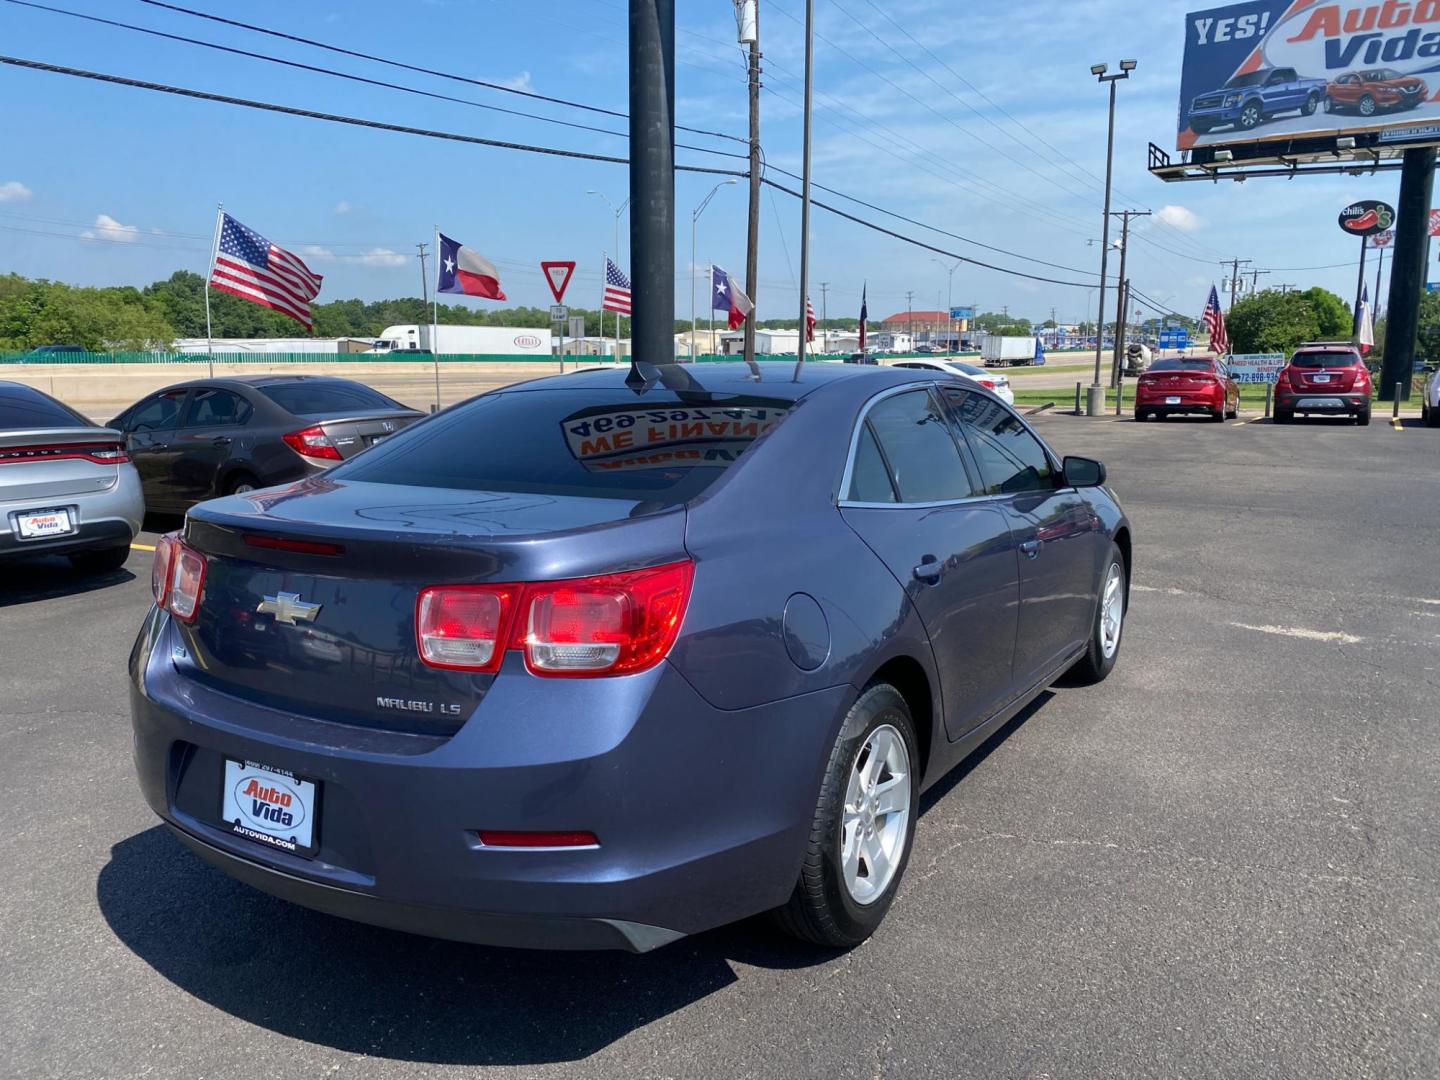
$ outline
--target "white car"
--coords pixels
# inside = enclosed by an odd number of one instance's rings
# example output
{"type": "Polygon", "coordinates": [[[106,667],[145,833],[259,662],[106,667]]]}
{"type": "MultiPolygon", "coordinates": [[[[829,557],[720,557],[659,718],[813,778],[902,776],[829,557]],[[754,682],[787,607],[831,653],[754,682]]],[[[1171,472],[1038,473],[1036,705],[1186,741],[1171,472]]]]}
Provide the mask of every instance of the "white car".
{"type": "Polygon", "coordinates": [[[1425,384],[1422,400],[1422,418],[1429,427],[1440,427],[1440,371],[1432,371],[1429,375],[1425,384]]]}
{"type": "Polygon", "coordinates": [[[916,359],[900,361],[892,365],[897,368],[931,370],[968,379],[990,390],[1012,407],[1015,400],[1008,376],[958,361],[937,359],[916,359]]]}

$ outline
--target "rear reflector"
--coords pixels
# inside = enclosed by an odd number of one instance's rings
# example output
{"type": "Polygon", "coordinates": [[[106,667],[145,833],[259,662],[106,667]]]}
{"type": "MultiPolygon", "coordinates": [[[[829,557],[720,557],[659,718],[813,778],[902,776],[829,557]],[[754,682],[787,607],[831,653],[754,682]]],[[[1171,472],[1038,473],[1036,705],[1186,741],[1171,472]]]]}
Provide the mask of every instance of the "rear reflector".
{"type": "Polygon", "coordinates": [[[341,455],[321,426],[314,426],[281,436],[283,441],[302,456],[313,459],[337,461],[342,460],[341,455]]]}
{"type": "Polygon", "coordinates": [[[600,843],[594,833],[586,831],[554,832],[525,832],[480,830],[477,834],[482,844],[488,847],[537,848],[598,847],[600,843]]]}
{"type": "Polygon", "coordinates": [[[268,536],[260,534],[244,534],[243,539],[246,544],[253,547],[327,556],[336,556],[344,553],[344,546],[333,543],[281,537],[268,536]]]}
{"type": "Polygon", "coordinates": [[[511,610],[521,591],[521,586],[463,586],[427,588],[421,592],[417,604],[417,635],[421,659],[429,666],[486,673],[498,670],[504,651],[504,643],[511,620],[511,610]]]}

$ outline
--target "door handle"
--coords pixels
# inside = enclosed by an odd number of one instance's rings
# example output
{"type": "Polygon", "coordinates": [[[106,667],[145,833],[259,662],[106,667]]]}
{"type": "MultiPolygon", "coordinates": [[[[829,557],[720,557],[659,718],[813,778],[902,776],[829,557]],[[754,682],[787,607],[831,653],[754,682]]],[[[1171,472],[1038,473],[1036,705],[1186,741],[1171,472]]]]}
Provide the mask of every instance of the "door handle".
{"type": "Polygon", "coordinates": [[[232,441],[230,437],[221,436],[212,440],[212,445],[216,447],[223,447],[231,445],[232,441]]]}
{"type": "Polygon", "coordinates": [[[942,564],[933,559],[928,559],[912,569],[913,576],[920,581],[938,582],[943,573],[942,564]]]}
{"type": "Polygon", "coordinates": [[[141,447],[141,449],[148,449],[154,451],[162,451],[168,449],[168,444],[164,443],[160,443],[152,443],[147,447],[141,447]]]}
{"type": "Polygon", "coordinates": [[[1037,558],[1041,550],[1041,542],[1037,539],[1031,539],[1021,543],[1020,548],[1021,552],[1031,559],[1037,558]]]}

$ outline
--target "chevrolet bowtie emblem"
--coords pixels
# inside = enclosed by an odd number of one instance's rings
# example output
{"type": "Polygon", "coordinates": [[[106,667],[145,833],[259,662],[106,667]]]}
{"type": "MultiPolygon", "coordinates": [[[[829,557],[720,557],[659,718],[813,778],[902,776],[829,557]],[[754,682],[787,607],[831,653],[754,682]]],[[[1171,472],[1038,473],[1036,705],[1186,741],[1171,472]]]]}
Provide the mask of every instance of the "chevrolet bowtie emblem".
{"type": "Polygon", "coordinates": [[[256,609],[257,613],[273,615],[276,622],[294,626],[299,622],[313,622],[320,610],[322,605],[304,602],[298,593],[279,592],[276,596],[266,596],[256,609]]]}

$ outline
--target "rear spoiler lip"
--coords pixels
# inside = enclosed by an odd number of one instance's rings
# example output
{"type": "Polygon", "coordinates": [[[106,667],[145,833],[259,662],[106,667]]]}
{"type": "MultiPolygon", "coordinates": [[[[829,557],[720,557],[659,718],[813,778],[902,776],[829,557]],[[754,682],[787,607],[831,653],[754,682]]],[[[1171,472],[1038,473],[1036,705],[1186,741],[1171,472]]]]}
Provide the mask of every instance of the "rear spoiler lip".
{"type": "Polygon", "coordinates": [[[13,447],[59,443],[74,444],[105,443],[124,443],[124,434],[112,428],[71,426],[64,427],[9,429],[0,432],[0,447],[13,447]]]}
{"type": "Polygon", "coordinates": [[[316,414],[292,414],[302,421],[307,421],[316,426],[335,424],[404,419],[413,419],[417,421],[429,415],[417,410],[405,409],[403,410],[384,410],[368,413],[344,414],[337,416],[320,416],[316,414]]]}

